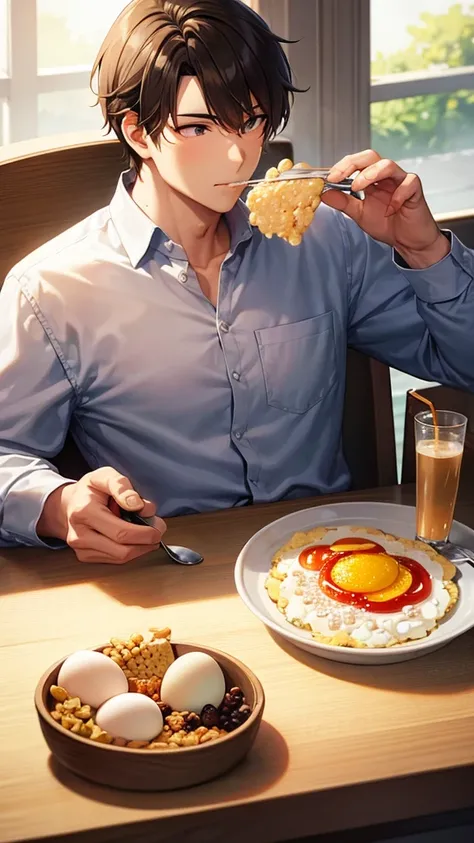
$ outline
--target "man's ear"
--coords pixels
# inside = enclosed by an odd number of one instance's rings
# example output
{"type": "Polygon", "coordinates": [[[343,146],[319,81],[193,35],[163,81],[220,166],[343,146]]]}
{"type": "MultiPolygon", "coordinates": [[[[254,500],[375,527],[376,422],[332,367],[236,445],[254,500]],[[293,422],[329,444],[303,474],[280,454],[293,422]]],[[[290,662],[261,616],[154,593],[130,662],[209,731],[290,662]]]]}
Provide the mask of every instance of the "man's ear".
{"type": "Polygon", "coordinates": [[[145,126],[138,126],[138,116],[134,111],[130,110],[123,116],[121,127],[123,136],[131,148],[144,160],[151,158],[150,142],[150,138],[146,131],[145,126]]]}

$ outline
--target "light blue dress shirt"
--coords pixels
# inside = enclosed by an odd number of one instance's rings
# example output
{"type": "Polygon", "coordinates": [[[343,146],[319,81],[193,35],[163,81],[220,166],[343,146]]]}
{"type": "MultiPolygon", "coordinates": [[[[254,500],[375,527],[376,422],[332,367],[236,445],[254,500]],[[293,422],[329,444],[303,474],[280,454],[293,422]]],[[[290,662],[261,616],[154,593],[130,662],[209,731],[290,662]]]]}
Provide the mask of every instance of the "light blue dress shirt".
{"type": "Polygon", "coordinates": [[[48,460],[61,450],[68,427],[91,468],[110,465],[129,477],[140,494],[155,501],[162,517],[342,490],[351,484],[341,446],[346,350],[348,344],[412,375],[474,390],[474,254],[452,236],[451,254],[428,270],[409,270],[396,265],[389,247],[372,240],[344,215],[321,205],[299,248],[263,236],[249,224],[246,206],[241,202],[226,216],[232,243],[221,269],[217,310],[204,295],[183,249],[153,224],[131,199],[122,176],[111,204],[37,250],[13,269],[0,293],[0,545],[43,544],[35,529],[46,497],[65,481],[48,460]]]}

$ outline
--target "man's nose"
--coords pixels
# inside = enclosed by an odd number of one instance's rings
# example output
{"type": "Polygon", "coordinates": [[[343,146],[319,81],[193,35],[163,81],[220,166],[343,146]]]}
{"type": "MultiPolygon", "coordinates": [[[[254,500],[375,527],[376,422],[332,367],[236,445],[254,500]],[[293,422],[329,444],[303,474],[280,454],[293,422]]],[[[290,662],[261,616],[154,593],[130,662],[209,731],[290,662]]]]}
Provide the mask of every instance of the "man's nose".
{"type": "Polygon", "coordinates": [[[229,147],[228,152],[228,156],[230,161],[235,164],[241,165],[245,158],[243,150],[239,144],[234,141],[229,147]]]}

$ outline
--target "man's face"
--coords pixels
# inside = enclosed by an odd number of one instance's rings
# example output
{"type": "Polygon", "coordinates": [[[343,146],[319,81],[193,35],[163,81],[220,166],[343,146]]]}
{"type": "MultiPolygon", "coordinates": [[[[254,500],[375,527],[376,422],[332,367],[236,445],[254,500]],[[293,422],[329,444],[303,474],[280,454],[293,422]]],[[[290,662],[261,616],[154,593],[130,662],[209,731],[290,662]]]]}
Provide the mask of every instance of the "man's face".
{"type": "Polygon", "coordinates": [[[161,178],[174,189],[206,207],[221,213],[228,211],[234,206],[244,187],[227,187],[228,182],[249,180],[260,158],[264,136],[265,118],[262,111],[254,99],[255,110],[252,115],[248,115],[243,134],[223,129],[208,111],[200,85],[195,77],[187,76],[182,79],[178,89],[176,130],[173,125],[171,117],[157,144],[150,141],[149,149],[161,178]]]}

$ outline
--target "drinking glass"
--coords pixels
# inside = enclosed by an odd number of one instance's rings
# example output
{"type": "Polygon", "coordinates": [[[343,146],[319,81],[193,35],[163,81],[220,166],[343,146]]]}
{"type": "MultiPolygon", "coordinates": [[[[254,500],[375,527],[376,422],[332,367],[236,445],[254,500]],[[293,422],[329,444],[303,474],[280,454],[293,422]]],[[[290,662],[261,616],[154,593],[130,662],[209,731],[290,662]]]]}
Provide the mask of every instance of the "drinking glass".
{"type": "Polygon", "coordinates": [[[428,410],[415,415],[416,471],[416,531],[418,539],[433,544],[447,541],[451,529],[459,482],[459,478],[466,432],[467,418],[460,413],[444,410],[437,411],[438,427],[434,425],[432,413],[428,410]]]}

